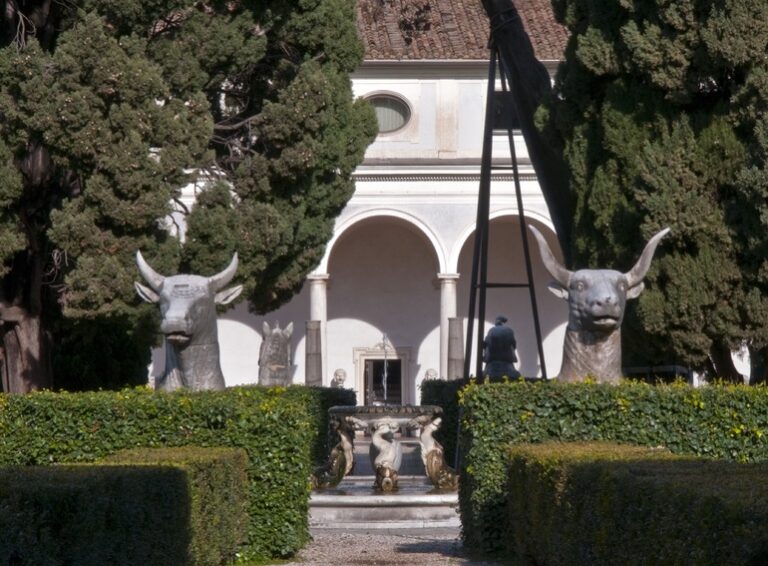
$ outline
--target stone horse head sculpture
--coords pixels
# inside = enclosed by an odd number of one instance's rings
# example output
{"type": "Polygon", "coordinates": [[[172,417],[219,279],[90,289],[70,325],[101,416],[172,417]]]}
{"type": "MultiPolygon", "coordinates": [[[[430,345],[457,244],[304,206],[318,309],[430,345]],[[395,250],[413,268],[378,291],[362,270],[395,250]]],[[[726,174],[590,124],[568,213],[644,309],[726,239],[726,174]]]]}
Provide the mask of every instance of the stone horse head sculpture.
{"type": "Polygon", "coordinates": [[[153,270],[138,251],[136,259],[139,270],[147,285],[136,282],[135,287],[140,297],[145,301],[159,305],[162,318],[160,329],[164,335],[166,344],[166,366],[163,374],[156,383],[156,388],[168,391],[183,387],[193,390],[224,390],[225,384],[220,365],[216,318],[216,306],[230,303],[242,292],[242,285],[224,289],[234,276],[237,269],[238,259],[236,253],[225,270],[211,277],[182,274],[166,277],[153,270]]]}
{"type": "Polygon", "coordinates": [[[284,329],[280,329],[279,322],[272,329],[266,320],[263,324],[263,334],[258,361],[259,369],[258,384],[269,386],[286,386],[290,384],[292,376],[291,351],[291,344],[290,340],[294,326],[290,322],[284,329]]]}
{"type": "Polygon", "coordinates": [[[568,301],[569,307],[569,317],[564,344],[563,359],[558,379],[571,382],[582,381],[589,377],[601,382],[617,383],[621,377],[621,328],[627,299],[637,298],[644,289],[643,279],[647,273],[658,243],[671,230],[667,228],[660,231],[649,240],[635,266],[627,273],[606,269],[583,269],[571,272],[556,260],[542,234],[534,226],[529,226],[537,241],[544,265],[555,281],[549,288],[555,295],[568,301]]]}

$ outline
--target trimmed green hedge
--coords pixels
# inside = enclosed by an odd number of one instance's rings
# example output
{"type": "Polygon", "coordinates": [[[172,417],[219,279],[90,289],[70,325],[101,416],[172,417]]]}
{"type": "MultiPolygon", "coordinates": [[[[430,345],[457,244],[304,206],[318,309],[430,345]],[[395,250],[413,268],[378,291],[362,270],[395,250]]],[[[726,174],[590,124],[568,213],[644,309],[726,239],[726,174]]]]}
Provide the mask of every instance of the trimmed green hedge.
{"type": "Polygon", "coordinates": [[[203,565],[224,563],[233,560],[244,542],[248,526],[248,498],[249,482],[247,474],[248,460],[243,449],[219,448],[181,447],[152,449],[138,448],[121,451],[107,458],[99,463],[180,467],[186,472],[189,492],[185,506],[189,508],[188,529],[190,541],[186,563],[203,565]]]}
{"type": "Polygon", "coordinates": [[[244,539],[248,520],[246,509],[247,478],[246,473],[247,458],[243,450],[185,448],[165,450],[123,453],[110,464],[17,467],[0,469],[0,560],[1,564],[75,564],[80,565],[127,564],[162,565],[171,564],[214,565],[232,561],[244,539]]]}
{"type": "Polygon", "coordinates": [[[537,443],[554,440],[565,441],[612,441],[648,446],[663,446],[675,453],[749,462],[768,459],[768,387],[712,386],[698,389],[679,384],[654,386],[631,382],[616,386],[595,384],[521,383],[470,385],[459,394],[462,409],[460,507],[464,542],[470,548],[484,553],[501,550],[506,530],[506,446],[511,443],[537,443]]]}
{"type": "Polygon", "coordinates": [[[325,450],[327,419],[322,408],[340,403],[338,390],[295,386],[287,388],[238,387],[219,392],[180,392],[168,394],[139,389],[118,392],[56,393],[44,392],[21,396],[0,395],[0,465],[32,465],[96,461],[120,450],[137,447],[168,447],[193,445],[210,447],[223,446],[242,448],[248,453],[249,492],[247,544],[242,553],[245,559],[260,559],[290,556],[308,541],[308,519],[309,478],[315,456],[325,450]]]}
{"type": "Polygon", "coordinates": [[[337,435],[329,436],[330,421],[328,410],[334,406],[356,406],[356,394],[354,390],[342,388],[308,387],[310,394],[307,400],[307,413],[317,424],[317,436],[313,444],[312,455],[312,460],[315,465],[326,463],[331,449],[338,441],[337,435]]]}
{"type": "Polygon", "coordinates": [[[556,564],[566,566],[632,564],[768,564],[768,535],[763,527],[768,519],[768,465],[676,457],[665,451],[611,444],[569,444],[547,443],[539,445],[516,445],[509,449],[508,511],[510,532],[506,540],[510,556],[519,564],[556,564]]]}

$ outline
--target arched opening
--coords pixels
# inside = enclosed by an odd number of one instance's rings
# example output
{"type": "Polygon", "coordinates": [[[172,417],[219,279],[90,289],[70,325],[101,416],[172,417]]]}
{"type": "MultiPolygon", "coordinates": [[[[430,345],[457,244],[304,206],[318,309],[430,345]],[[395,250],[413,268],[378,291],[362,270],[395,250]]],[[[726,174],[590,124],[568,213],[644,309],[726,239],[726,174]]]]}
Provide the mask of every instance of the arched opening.
{"type": "Polygon", "coordinates": [[[360,221],[348,228],[335,243],[330,255],[329,264],[327,344],[329,374],[343,368],[351,378],[346,385],[357,390],[359,403],[363,403],[366,386],[366,368],[377,368],[385,357],[389,360],[400,360],[399,371],[401,382],[400,403],[417,403],[416,378],[427,368],[439,365],[439,334],[440,296],[436,281],[439,264],[436,250],[423,231],[403,219],[389,216],[375,216],[360,221]]]}
{"type": "MultiPolygon", "coordinates": [[[[518,369],[524,376],[533,377],[542,375],[539,363],[529,289],[521,286],[520,288],[491,288],[487,290],[485,321],[479,331],[485,336],[498,314],[508,317],[508,325],[515,331],[517,342],[518,369]]],[[[529,240],[532,268],[548,376],[553,378],[559,370],[562,357],[562,346],[567,316],[567,307],[565,303],[550,293],[547,288],[551,278],[544,267],[535,241],[531,236],[529,240]]],[[[521,237],[519,217],[508,214],[491,220],[489,230],[488,269],[487,282],[492,283],[526,283],[527,278],[521,237]]],[[[474,247],[474,233],[463,243],[458,262],[458,270],[462,274],[458,289],[458,315],[465,320],[465,334],[469,307],[470,285],[474,247]]],[[[555,235],[550,228],[539,222],[528,219],[528,224],[534,224],[547,238],[553,250],[558,249],[555,235]]],[[[470,365],[471,373],[475,372],[475,353],[473,347],[473,358],[470,365]]]]}

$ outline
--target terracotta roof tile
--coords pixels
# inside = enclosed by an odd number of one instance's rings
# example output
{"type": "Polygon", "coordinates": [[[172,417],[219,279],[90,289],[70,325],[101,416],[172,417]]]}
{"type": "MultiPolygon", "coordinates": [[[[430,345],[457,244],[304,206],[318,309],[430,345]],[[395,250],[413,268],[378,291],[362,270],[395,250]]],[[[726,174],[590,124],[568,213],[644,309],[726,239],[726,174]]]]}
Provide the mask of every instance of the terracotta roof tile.
{"type": "MultiPolygon", "coordinates": [[[[487,46],[489,22],[480,0],[359,0],[357,11],[359,32],[366,48],[366,60],[416,60],[423,59],[484,60],[488,58],[487,46]]],[[[561,58],[567,41],[567,30],[554,20],[550,0],[513,0],[522,18],[538,58],[542,60],[556,60],[561,58]]]]}

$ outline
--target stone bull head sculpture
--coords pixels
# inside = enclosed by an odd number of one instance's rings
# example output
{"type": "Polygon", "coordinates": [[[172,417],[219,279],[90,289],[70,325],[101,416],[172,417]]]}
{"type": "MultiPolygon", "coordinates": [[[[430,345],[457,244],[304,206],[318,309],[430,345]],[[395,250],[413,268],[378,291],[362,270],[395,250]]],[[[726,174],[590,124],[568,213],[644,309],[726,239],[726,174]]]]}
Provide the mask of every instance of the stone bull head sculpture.
{"type": "Polygon", "coordinates": [[[159,305],[162,318],[160,330],[165,335],[166,349],[166,365],[163,376],[156,382],[156,389],[169,391],[182,387],[194,390],[224,390],[225,382],[220,365],[216,318],[216,305],[228,304],[242,292],[242,286],[223,289],[234,277],[238,263],[237,253],[234,255],[228,267],[220,273],[211,277],[183,274],[166,277],[153,270],[138,251],[136,257],[139,270],[147,286],[136,282],[135,287],[140,297],[145,301],[159,305]]]}
{"type": "Polygon", "coordinates": [[[547,270],[556,281],[550,285],[550,290],[557,296],[567,300],[569,305],[569,318],[564,343],[563,358],[559,379],[570,382],[582,381],[589,376],[600,382],[617,383],[621,377],[621,326],[627,300],[637,298],[644,289],[643,279],[647,272],[659,241],[669,232],[669,228],[663,229],[650,239],[634,267],[626,273],[608,269],[583,269],[571,272],[556,260],[542,234],[534,226],[529,226],[538,243],[543,262],[547,270]]]}

